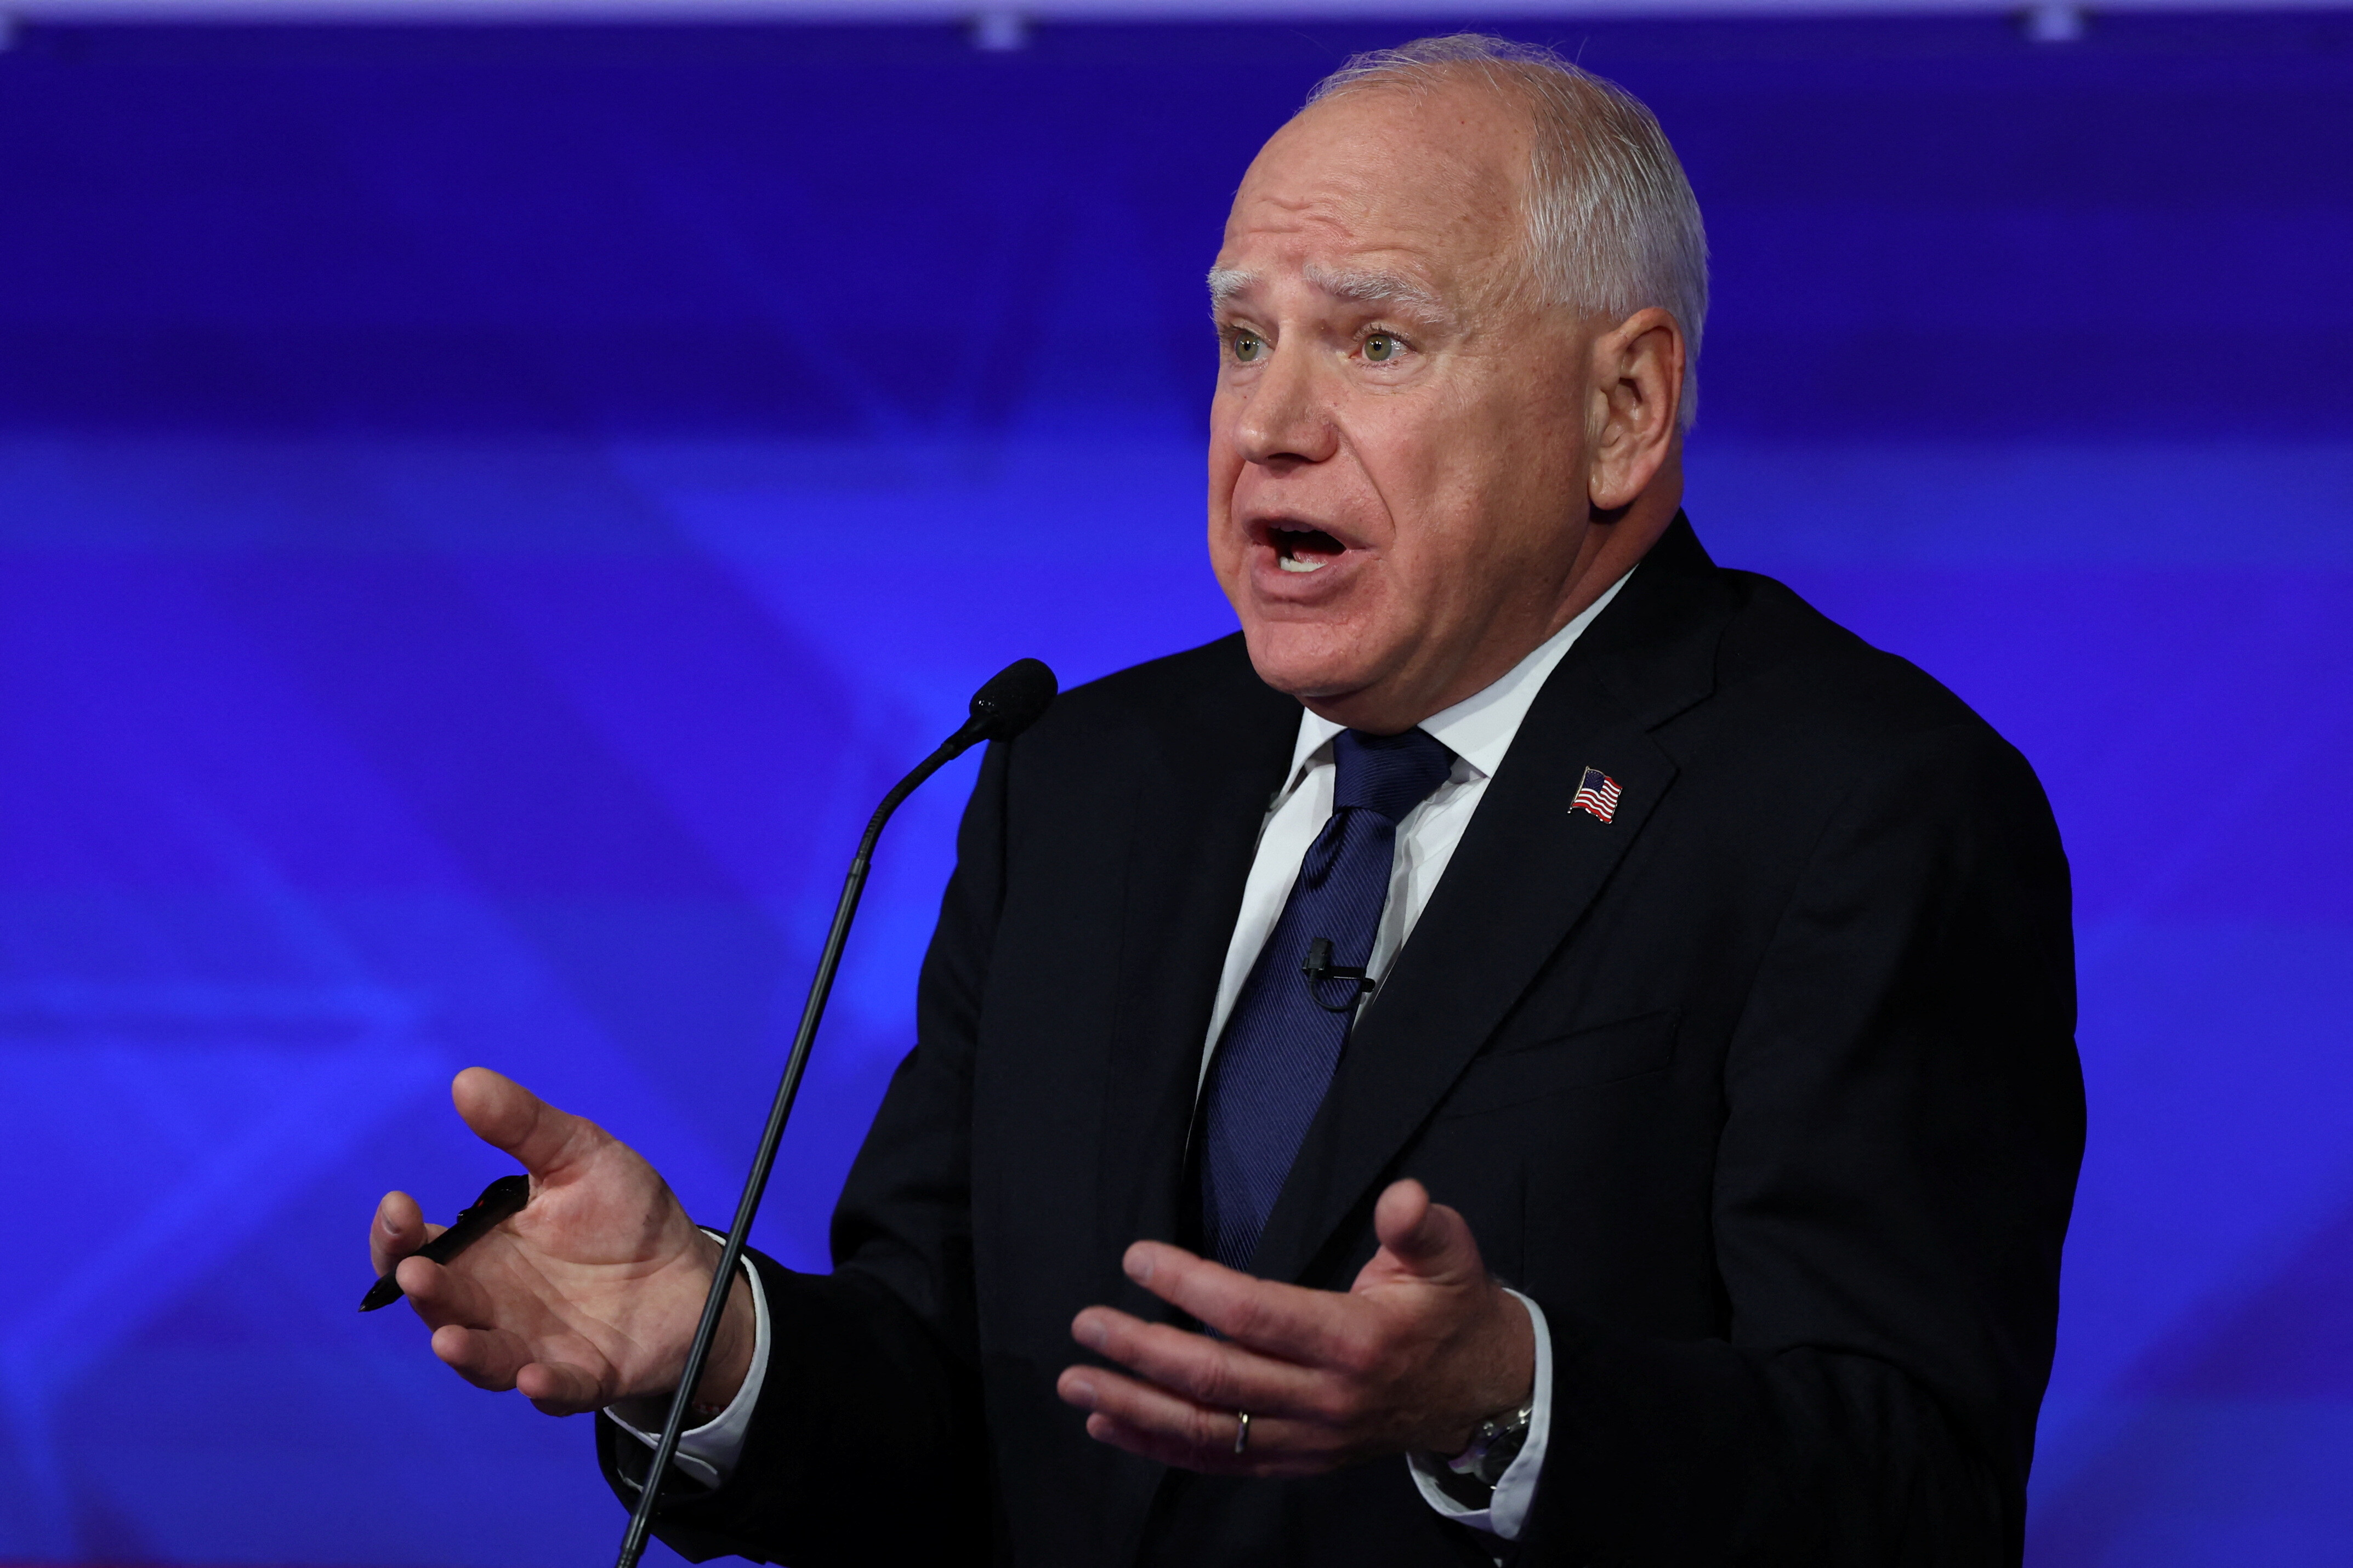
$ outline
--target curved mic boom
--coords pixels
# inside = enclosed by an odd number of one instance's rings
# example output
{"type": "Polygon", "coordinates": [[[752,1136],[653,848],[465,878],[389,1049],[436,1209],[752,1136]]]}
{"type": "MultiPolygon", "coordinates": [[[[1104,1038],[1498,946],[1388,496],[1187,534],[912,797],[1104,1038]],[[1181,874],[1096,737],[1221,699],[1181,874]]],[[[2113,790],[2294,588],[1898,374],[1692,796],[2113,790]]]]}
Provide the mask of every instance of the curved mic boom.
{"type": "Polygon", "coordinates": [[[1035,658],[1023,658],[1003,668],[973,696],[967,721],[887,793],[868,823],[849,868],[796,1036],[684,1368],[617,1559],[617,1568],[637,1568],[659,1497],[727,1302],[751,1225],[758,1210],[827,1002],[881,831],[900,804],[942,766],[981,741],[1010,742],[1038,720],[1058,693],[1057,679],[1049,667],[1035,658]]]}

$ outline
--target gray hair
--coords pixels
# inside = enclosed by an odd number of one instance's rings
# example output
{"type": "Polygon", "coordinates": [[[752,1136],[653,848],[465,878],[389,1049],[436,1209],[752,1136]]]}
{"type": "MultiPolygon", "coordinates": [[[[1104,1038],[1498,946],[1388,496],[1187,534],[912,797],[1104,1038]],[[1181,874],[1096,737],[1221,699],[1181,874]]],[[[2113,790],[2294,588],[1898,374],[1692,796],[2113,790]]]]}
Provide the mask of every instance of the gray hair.
{"type": "Polygon", "coordinates": [[[1523,102],[1535,129],[1527,214],[1530,257],[1536,282],[1550,301],[1620,321],[1646,307],[1662,307],[1675,319],[1687,342],[1679,422],[1688,430],[1696,413],[1696,369],[1708,300],[1707,247],[1699,206],[1679,161],[1652,113],[1630,93],[1545,47],[1475,34],[1457,34],[1356,55],[1315,87],[1308,103],[1373,87],[1425,90],[1470,75],[1523,102]]]}

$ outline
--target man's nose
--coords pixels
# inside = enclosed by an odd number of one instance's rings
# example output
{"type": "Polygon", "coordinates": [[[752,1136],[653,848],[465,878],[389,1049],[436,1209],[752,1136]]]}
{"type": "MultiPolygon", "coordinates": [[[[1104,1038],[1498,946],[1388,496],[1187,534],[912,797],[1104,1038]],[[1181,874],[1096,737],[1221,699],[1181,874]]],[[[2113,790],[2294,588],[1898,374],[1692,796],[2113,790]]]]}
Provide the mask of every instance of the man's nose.
{"type": "Polygon", "coordinates": [[[1274,466],[1324,461],[1337,450],[1337,434],[1329,402],[1312,349],[1286,347],[1271,348],[1270,362],[1251,387],[1238,421],[1235,434],[1237,451],[1249,463],[1274,466]]]}

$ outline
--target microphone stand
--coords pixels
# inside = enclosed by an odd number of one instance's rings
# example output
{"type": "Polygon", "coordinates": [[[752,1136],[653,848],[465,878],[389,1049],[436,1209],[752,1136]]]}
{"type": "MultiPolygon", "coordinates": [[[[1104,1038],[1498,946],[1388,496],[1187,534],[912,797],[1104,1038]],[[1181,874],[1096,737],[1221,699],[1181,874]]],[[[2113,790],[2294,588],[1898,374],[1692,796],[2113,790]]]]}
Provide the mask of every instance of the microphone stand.
{"type": "Polygon", "coordinates": [[[997,674],[974,696],[967,721],[888,792],[870,818],[849,867],[787,1059],[678,1385],[617,1561],[617,1568],[636,1568],[644,1549],[665,1476],[673,1458],[720,1323],[798,1089],[882,830],[902,802],[942,767],[984,739],[1010,740],[1037,718],[1056,693],[1053,673],[1038,659],[1021,659],[997,674]]]}

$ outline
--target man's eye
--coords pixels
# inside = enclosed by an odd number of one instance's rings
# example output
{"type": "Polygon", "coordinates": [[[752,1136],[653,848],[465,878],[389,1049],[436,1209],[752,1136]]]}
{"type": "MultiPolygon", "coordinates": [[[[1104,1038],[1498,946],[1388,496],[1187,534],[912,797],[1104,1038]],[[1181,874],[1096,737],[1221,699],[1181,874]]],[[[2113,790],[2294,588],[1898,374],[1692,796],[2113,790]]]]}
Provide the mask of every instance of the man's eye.
{"type": "Polygon", "coordinates": [[[1261,357],[1265,346],[1262,339],[1251,332],[1239,331],[1231,336],[1231,351],[1235,359],[1241,363],[1252,363],[1261,357]]]}
{"type": "Polygon", "coordinates": [[[1385,333],[1374,333],[1366,339],[1363,347],[1364,356],[1368,363],[1382,363],[1391,362],[1403,346],[1394,336],[1385,333]]]}

